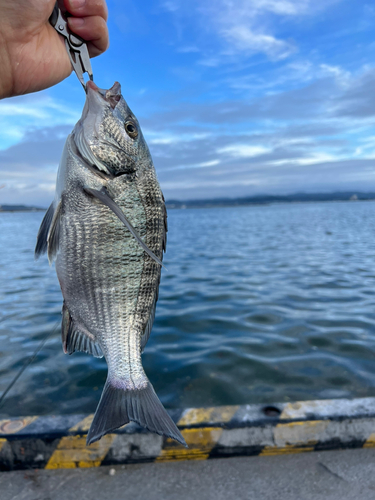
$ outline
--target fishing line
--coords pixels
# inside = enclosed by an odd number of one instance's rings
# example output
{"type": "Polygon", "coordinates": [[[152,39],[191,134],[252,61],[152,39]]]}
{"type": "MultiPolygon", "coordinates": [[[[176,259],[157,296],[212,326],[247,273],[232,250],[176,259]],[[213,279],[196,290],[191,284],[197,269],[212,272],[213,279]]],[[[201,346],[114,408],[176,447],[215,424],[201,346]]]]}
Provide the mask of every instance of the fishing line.
{"type": "Polygon", "coordinates": [[[61,321],[58,321],[53,329],[47,333],[40,343],[37,348],[34,352],[24,364],[6,389],[3,393],[0,398],[0,408],[3,403],[6,396],[11,389],[26,369],[34,360],[45,344],[49,338],[57,329],[61,321]]]}

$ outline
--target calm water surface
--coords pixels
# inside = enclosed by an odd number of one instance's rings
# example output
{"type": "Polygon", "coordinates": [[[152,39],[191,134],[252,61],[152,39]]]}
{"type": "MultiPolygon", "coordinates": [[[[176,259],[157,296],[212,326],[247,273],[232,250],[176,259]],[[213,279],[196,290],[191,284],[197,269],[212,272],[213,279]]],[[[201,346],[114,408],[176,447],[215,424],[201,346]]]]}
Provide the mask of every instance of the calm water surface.
{"type": "MultiPolygon", "coordinates": [[[[375,202],[349,202],[342,203],[292,204],[251,207],[169,211],[168,247],[163,271],[155,324],[143,358],[145,369],[163,403],[170,408],[213,405],[253,403],[325,398],[375,396],[375,202]]],[[[34,262],[33,249],[43,213],[0,213],[0,393],[4,391],[27,357],[31,355],[47,332],[52,330],[60,320],[62,298],[54,269],[49,267],[46,257],[34,262]]],[[[24,373],[7,397],[0,413],[5,416],[94,412],[106,377],[106,362],[85,354],[63,355],[59,333],[57,329],[30,367],[24,373]]]]}

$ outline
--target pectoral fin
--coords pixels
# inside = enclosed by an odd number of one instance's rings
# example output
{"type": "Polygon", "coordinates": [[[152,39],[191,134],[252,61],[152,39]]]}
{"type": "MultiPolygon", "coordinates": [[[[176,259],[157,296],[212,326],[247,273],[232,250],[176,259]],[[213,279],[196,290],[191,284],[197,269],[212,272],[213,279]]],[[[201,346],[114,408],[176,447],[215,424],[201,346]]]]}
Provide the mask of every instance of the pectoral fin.
{"type": "Polygon", "coordinates": [[[105,189],[97,190],[85,187],[84,190],[87,194],[89,194],[93,196],[99,200],[115,213],[115,214],[119,219],[127,228],[139,244],[150,257],[161,266],[164,267],[161,261],[147,246],[143,241],[131,223],[130,223],[121,209],[107,193],[105,189]]]}

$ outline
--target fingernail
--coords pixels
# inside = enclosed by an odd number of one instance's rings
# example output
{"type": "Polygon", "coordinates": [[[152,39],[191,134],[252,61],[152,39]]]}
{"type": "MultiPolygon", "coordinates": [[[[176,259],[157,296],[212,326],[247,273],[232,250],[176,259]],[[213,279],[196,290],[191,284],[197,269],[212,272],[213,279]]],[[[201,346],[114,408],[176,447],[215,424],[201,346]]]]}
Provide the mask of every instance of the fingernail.
{"type": "Polygon", "coordinates": [[[83,7],[86,2],[86,0],[69,0],[69,3],[72,9],[78,9],[83,7]]]}
{"type": "Polygon", "coordinates": [[[68,24],[73,28],[77,28],[83,26],[84,22],[85,22],[83,18],[71,17],[69,17],[68,20],[68,24]]]}

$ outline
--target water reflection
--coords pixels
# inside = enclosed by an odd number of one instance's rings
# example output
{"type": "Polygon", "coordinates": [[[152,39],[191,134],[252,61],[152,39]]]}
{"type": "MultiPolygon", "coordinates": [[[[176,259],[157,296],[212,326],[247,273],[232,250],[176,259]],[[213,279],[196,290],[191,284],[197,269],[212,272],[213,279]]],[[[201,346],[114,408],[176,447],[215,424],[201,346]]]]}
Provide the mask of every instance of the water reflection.
{"type": "MultiPolygon", "coordinates": [[[[236,404],[336,397],[375,396],[375,285],[374,254],[375,204],[371,202],[298,204],[251,207],[169,211],[168,249],[165,261],[168,271],[163,270],[160,296],[154,329],[144,355],[145,369],[165,405],[172,407],[236,404]]],[[[0,392],[5,389],[13,377],[44,336],[59,321],[62,299],[54,269],[49,267],[45,258],[35,263],[32,253],[37,232],[43,213],[1,213],[0,221],[0,392]]],[[[58,331],[50,340],[10,393],[0,413],[4,415],[20,415],[94,412],[106,376],[106,362],[78,353],[66,357],[62,352],[58,331]]]]}

